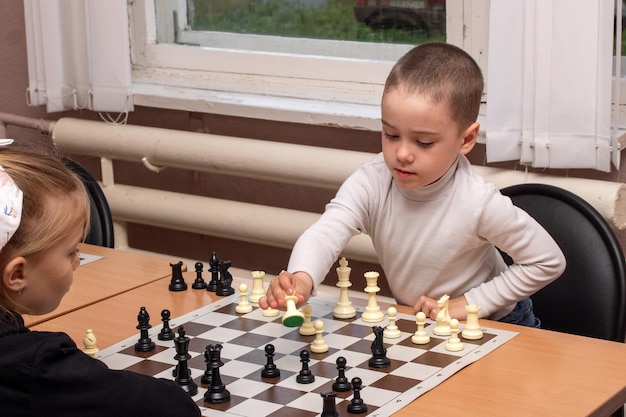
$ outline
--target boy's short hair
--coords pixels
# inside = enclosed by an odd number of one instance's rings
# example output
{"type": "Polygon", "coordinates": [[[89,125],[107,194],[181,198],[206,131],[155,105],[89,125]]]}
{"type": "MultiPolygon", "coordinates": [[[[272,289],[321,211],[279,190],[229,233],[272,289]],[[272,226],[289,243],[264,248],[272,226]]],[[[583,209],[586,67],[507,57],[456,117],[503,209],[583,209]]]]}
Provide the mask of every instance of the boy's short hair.
{"type": "Polygon", "coordinates": [[[458,123],[459,130],[463,130],[477,120],[481,101],[484,83],[480,68],[473,58],[462,49],[450,44],[436,42],[420,44],[412,49],[399,59],[392,69],[386,81],[383,96],[387,91],[399,88],[409,93],[419,93],[430,97],[434,103],[447,102],[450,110],[450,117],[458,123]]]}

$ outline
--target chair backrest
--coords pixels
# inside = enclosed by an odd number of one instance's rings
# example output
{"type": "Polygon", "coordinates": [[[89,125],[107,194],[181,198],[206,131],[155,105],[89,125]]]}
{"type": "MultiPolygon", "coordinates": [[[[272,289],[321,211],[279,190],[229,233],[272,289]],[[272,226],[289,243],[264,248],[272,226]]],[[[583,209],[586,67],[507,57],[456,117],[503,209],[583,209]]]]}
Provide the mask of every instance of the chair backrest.
{"type": "Polygon", "coordinates": [[[66,158],[64,160],[66,165],[82,179],[90,198],[91,213],[90,224],[90,231],[85,242],[95,245],[113,248],[114,244],[113,222],[111,212],[105,196],[99,184],[89,171],[76,161],[66,158]]]}
{"type": "Polygon", "coordinates": [[[552,330],[615,341],[624,342],[626,335],[626,273],[624,255],[618,240],[605,219],[587,202],[573,193],[555,186],[540,184],[520,184],[501,189],[502,194],[510,197],[515,205],[523,209],[538,221],[552,236],[562,249],[567,261],[566,269],[561,277],[532,296],[535,313],[542,323],[542,328],[552,330]]]}

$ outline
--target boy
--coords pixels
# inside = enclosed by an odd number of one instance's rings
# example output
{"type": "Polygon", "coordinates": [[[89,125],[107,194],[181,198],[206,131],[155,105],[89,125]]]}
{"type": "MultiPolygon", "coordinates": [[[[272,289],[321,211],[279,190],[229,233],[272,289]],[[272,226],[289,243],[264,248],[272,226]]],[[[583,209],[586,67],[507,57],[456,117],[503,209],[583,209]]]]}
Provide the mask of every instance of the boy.
{"type": "Polygon", "coordinates": [[[448,308],[451,316],[460,320],[466,319],[465,305],[480,305],[480,317],[538,327],[540,323],[534,316],[529,296],[561,275],[565,267],[565,259],[557,244],[538,223],[473,171],[465,155],[474,147],[479,133],[478,115],[483,87],[482,75],[476,62],[460,48],[444,43],[429,43],[416,46],[396,63],[386,81],[381,104],[382,124],[382,152],[360,168],[346,180],[319,220],[302,234],[294,246],[287,271],[270,282],[266,296],[259,301],[262,308],[284,306],[284,294],[296,294],[302,304],[312,295],[351,237],[359,233],[366,233],[371,237],[394,298],[399,304],[410,305],[435,320],[438,311],[437,300],[445,294],[450,296],[448,308]],[[495,247],[509,254],[516,262],[508,268],[495,247]]]}

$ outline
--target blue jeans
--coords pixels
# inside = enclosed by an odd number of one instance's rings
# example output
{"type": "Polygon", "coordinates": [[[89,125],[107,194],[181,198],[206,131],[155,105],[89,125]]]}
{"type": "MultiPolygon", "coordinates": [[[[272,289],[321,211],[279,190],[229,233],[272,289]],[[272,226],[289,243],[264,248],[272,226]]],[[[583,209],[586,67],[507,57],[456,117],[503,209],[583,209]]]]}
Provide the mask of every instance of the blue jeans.
{"type": "Polygon", "coordinates": [[[514,309],[507,315],[498,321],[502,322],[530,327],[541,328],[541,321],[535,317],[533,310],[532,301],[529,297],[518,302],[514,309]]]}

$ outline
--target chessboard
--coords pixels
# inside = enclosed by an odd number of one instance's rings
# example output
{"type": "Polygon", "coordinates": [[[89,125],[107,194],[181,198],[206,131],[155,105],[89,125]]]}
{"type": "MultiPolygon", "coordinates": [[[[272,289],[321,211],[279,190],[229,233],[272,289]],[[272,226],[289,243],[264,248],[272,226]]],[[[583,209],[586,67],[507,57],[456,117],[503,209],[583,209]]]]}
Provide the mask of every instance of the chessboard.
{"type": "MultiPolygon", "coordinates": [[[[238,314],[235,309],[240,298],[239,294],[233,294],[188,314],[170,320],[168,324],[172,330],[183,328],[188,341],[188,367],[198,390],[193,396],[200,408],[203,416],[212,417],[254,416],[259,417],[313,417],[323,415],[323,395],[334,392],[332,386],[338,375],[338,358],[345,358],[344,376],[351,380],[356,377],[361,379],[360,397],[368,411],[358,415],[382,417],[390,416],[471,363],[478,361],[517,335],[515,332],[480,327],[484,336],[478,340],[462,340],[463,350],[452,353],[445,348],[446,338],[433,334],[434,322],[427,320],[425,329],[430,337],[430,343],[418,346],[410,340],[416,329],[416,316],[398,313],[394,323],[402,333],[397,339],[383,339],[390,365],[382,369],[369,366],[374,338],[373,326],[386,326],[389,322],[387,316],[381,323],[368,323],[359,318],[364,309],[357,306],[357,316],[351,319],[333,319],[334,301],[313,298],[308,302],[312,307],[312,319],[324,322],[323,338],[330,348],[324,353],[309,353],[308,371],[314,376],[314,382],[303,384],[297,381],[302,368],[300,352],[308,350],[316,336],[302,336],[297,327],[287,327],[281,323],[281,317],[265,317],[256,304],[250,313],[238,314]],[[203,399],[208,387],[201,380],[207,369],[207,345],[221,345],[221,380],[230,394],[229,401],[218,404],[209,404],[203,399]],[[274,346],[273,363],[280,373],[278,378],[265,378],[260,374],[268,362],[265,347],[269,344],[274,346]]],[[[132,337],[97,353],[96,357],[113,369],[124,369],[173,380],[177,366],[175,343],[171,340],[159,340],[158,335],[164,324],[153,323],[147,334],[156,346],[148,352],[137,352],[135,346],[140,336],[132,337]]],[[[338,417],[356,416],[346,410],[354,394],[350,391],[333,393],[338,417]]],[[[158,318],[160,312],[148,312],[158,318]]]]}

